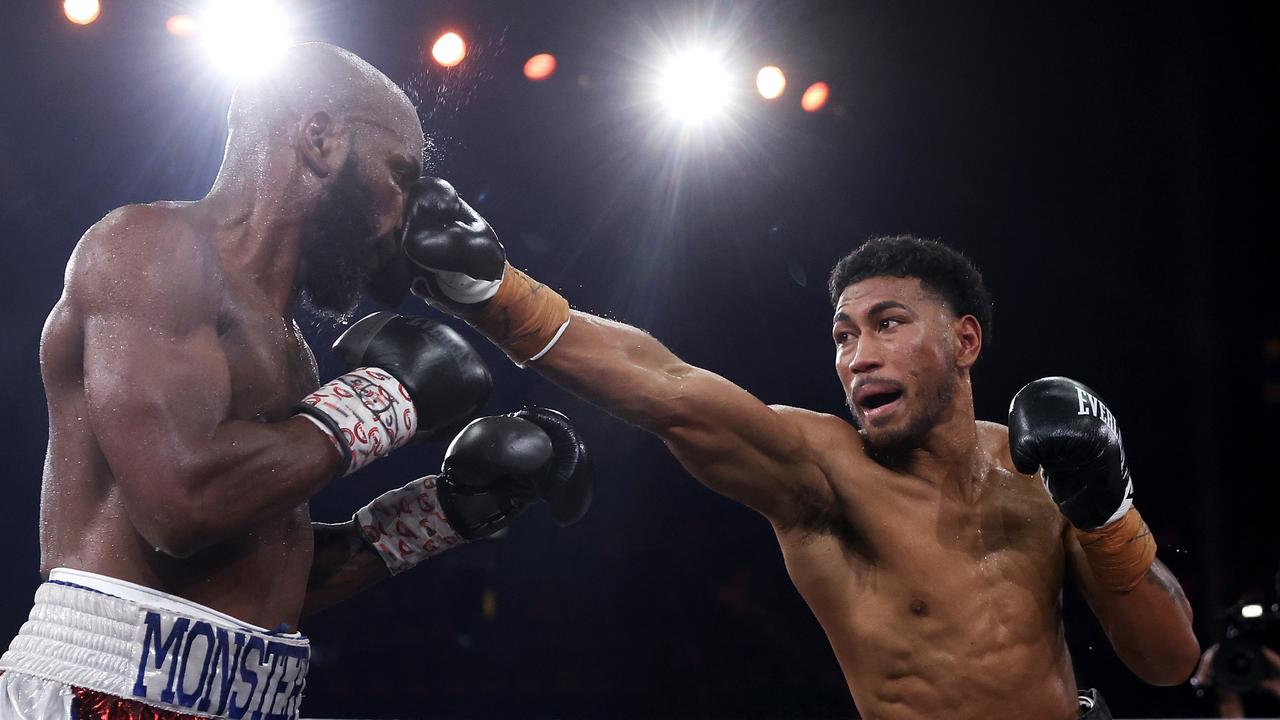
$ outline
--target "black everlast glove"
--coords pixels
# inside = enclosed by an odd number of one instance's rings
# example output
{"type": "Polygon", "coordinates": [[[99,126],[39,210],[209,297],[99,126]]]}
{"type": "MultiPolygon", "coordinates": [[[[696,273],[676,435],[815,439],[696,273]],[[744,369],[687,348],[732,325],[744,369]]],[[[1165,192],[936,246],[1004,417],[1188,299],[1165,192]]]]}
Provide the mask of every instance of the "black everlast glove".
{"type": "Polygon", "coordinates": [[[1119,519],[1132,507],[1132,483],[1115,417],[1090,389],[1076,381],[1061,377],[1046,377],[1028,384],[1013,397],[1009,412],[1009,442],[1012,459],[1019,472],[1030,475],[1042,466],[1045,486],[1064,515],[1076,528],[1092,531],[1119,519]]]}
{"type": "Polygon", "coordinates": [[[428,440],[449,437],[473,417],[488,399],[493,384],[487,366],[473,348],[451,328],[429,319],[382,312],[371,314],[353,325],[334,344],[333,351],[350,370],[304,398],[297,410],[327,431],[342,458],[342,473],[348,474],[414,440],[428,440]]]}
{"type": "Polygon", "coordinates": [[[425,177],[415,182],[411,189],[403,236],[403,249],[412,266],[414,293],[446,310],[460,306],[475,305],[489,299],[496,293],[503,276],[506,258],[504,248],[487,222],[459,197],[452,185],[441,179],[425,177]]]}
{"type": "Polygon", "coordinates": [[[451,184],[442,179],[426,176],[418,179],[410,188],[401,230],[380,240],[370,272],[363,283],[363,294],[390,309],[398,307],[412,288],[417,295],[444,310],[480,303],[493,296],[503,275],[505,264],[505,251],[492,228],[459,196],[451,184]]]}
{"type": "Polygon", "coordinates": [[[485,537],[505,528],[534,501],[544,500],[557,524],[568,525],[581,518],[590,504],[594,474],[586,447],[566,417],[554,410],[534,408],[503,416],[479,418],[468,425],[450,444],[437,483],[441,506],[452,527],[467,540],[485,537]]]}

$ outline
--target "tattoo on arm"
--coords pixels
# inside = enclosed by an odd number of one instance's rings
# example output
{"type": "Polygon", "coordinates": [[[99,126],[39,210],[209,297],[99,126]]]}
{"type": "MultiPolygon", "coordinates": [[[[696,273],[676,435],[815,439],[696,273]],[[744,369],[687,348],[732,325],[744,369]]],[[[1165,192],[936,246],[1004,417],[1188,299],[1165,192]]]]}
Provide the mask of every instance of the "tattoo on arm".
{"type": "Polygon", "coordinates": [[[1159,560],[1155,560],[1145,575],[1145,581],[1149,584],[1157,586],[1166,592],[1172,600],[1181,605],[1189,608],[1189,603],[1179,583],[1169,570],[1159,560]]]}

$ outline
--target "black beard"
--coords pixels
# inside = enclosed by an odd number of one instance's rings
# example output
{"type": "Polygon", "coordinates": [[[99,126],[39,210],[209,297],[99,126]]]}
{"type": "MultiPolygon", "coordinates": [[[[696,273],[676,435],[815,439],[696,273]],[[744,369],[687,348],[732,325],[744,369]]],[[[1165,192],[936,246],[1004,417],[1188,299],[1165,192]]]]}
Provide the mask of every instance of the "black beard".
{"type": "Polygon", "coordinates": [[[876,462],[886,467],[899,467],[910,452],[922,446],[928,434],[940,421],[953,401],[958,384],[958,373],[953,368],[940,385],[922,396],[925,404],[914,417],[910,418],[905,428],[891,432],[880,432],[873,436],[860,422],[851,403],[849,406],[854,418],[854,423],[863,439],[868,455],[876,462]]]}
{"type": "Polygon", "coordinates": [[[373,242],[377,230],[373,218],[373,203],[368,191],[360,181],[353,151],[344,163],[331,186],[327,189],[305,221],[303,231],[303,275],[299,289],[302,306],[320,317],[343,324],[351,318],[358,306],[363,286],[372,268],[373,242]]]}

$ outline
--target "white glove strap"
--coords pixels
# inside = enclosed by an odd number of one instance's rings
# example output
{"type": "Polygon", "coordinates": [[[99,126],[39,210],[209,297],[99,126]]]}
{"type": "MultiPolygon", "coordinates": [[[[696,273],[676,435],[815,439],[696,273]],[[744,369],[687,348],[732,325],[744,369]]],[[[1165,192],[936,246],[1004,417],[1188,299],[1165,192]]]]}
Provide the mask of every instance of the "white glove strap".
{"type": "Polygon", "coordinates": [[[430,270],[433,274],[441,292],[453,301],[462,304],[476,304],[492,298],[498,291],[502,280],[480,280],[460,272],[430,270]]]}
{"type": "Polygon", "coordinates": [[[339,428],[342,436],[335,441],[350,450],[350,462],[344,473],[348,475],[409,442],[417,429],[416,409],[405,387],[387,372],[377,368],[358,368],[327,383],[303,399],[303,403],[324,414],[339,428]]]}
{"type": "Polygon", "coordinates": [[[530,362],[536,361],[549,352],[558,342],[568,327],[572,318],[567,318],[548,343],[539,351],[523,363],[517,363],[518,367],[522,368],[526,368],[530,362]]]}
{"type": "Polygon", "coordinates": [[[383,559],[390,572],[394,575],[409,569],[428,558],[467,541],[452,528],[439,505],[435,476],[427,476],[413,481],[398,489],[387,492],[356,513],[354,519],[366,539],[383,559]]]}
{"type": "Polygon", "coordinates": [[[1134,493],[1132,480],[1130,479],[1126,488],[1124,497],[1119,507],[1107,520],[1102,527],[1108,526],[1122,518],[1126,515],[1133,506],[1133,499],[1134,493]]]}

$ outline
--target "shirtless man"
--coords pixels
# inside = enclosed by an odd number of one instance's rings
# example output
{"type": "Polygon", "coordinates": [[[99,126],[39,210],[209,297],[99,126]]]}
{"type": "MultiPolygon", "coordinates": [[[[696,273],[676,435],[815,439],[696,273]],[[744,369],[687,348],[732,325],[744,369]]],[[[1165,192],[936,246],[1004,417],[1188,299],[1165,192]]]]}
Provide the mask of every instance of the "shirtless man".
{"type": "MultiPolygon", "coordinates": [[[[856,423],[797,408],[764,404],[722,377],[683,362],[650,336],[632,327],[569,309],[567,301],[509,265],[493,231],[443,181],[435,181],[435,197],[408,220],[405,251],[415,266],[414,293],[471,323],[515,360],[616,416],[659,436],[692,475],[711,488],[762,513],[772,524],[792,579],[827,633],[861,716],[868,719],[1007,718],[1065,720],[1081,713],[1061,617],[1061,590],[1068,573],[1081,588],[1122,660],[1144,681],[1164,686],[1186,681],[1199,656],[1188,603],[1170,572],[1155,559],[1155,543],[1135,509],[1115,419],[1088,389],[1062,377],[1036,381],[1019,393],[1011,409],[1010,427],[975,420],[970,374],[990,330],[990,302],[977,270],[963,256],[938,243],[903,237],[872,240],[838,263],[831,276],[835,369],[856,423]]],[[[1087,717],[1106,717],[1099,702],[1087,717]]]]}
{"type": "Polygon", "coordinates": [[[40,355],[50,414],[50,442],[43,480],[40,528],[42,584],[31,617],[0,662],[0,718],[44,719],[143,717],[295,718],[309,660],[307,639],[295,631],[300,618],[464,540],[493,534],[541,496],[562,524],[578,518],[589,500],[590,476],[583,447],[563,415],[538,409],[468,423],[450,446],[442,471],[382,495],[341,525],[312,524],[307,500],[328,484],[414,439],[447,439],[479,410],[491,390],[489,372],[473,349],[452,330],[431,321],[376,313],[350,327],[334,348],[351,371],[321,387],[314,358],[292,317],[297,299],[334,318],[350,317],[365,286],[385,292],[386,262],[420,168],[424,142],[416,111],[401,91],[376,69],[344,50],[319,43],[292,47],[275,71],[239,86],[232,101],[225,158],[212,190],[201,201],[130,206],[114,211],[84,234],[67,267],[64,293],[46,322],[40,355]]]}

